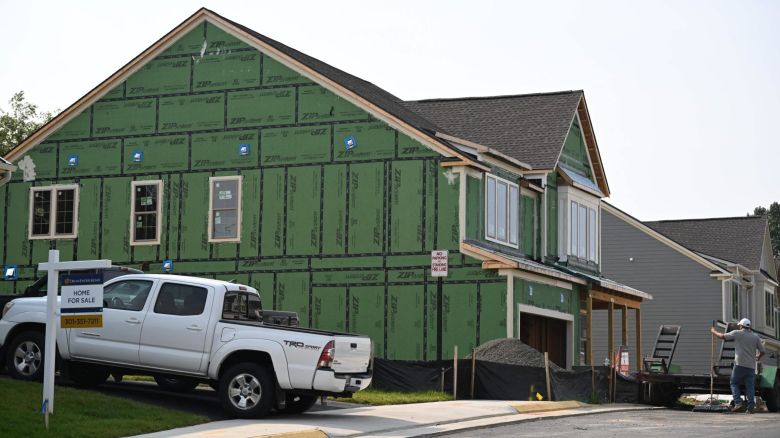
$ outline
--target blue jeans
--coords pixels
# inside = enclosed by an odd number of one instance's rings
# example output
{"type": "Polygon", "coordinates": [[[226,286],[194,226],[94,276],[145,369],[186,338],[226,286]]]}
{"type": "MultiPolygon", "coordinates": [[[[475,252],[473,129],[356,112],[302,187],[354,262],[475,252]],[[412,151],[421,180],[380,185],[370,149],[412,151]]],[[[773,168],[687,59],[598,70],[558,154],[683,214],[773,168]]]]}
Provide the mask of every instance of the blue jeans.
{"type": "Polygon", "coordinates": [[[735,365],[732,371],[730,382],[734,405],[737,406],[743,403],[741,396],[741,389],[740,385],[744,384],[746,391],[747,409],[754,409],[755,383],[755,370],[751,368],[735,365]]]}

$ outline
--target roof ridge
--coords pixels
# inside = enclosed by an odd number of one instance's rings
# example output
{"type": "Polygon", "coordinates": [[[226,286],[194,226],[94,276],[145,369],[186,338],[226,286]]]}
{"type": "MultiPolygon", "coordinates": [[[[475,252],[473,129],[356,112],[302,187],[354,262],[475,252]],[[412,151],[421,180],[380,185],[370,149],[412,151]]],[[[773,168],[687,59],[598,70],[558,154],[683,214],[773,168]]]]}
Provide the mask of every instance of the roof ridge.
{"type": "Polygon", "coordinates": [[[564,91],[546,92],[519,94],[496,95],[490,96],[472,96],[448,98],[435,98],[415,100],[405,100],[401,102],[405,103],[436,102],[448,101],[481,100],[504,99],[523,97],[545,96],[567,94],[584,93],[584,90],[562,90],[564,91]]]}

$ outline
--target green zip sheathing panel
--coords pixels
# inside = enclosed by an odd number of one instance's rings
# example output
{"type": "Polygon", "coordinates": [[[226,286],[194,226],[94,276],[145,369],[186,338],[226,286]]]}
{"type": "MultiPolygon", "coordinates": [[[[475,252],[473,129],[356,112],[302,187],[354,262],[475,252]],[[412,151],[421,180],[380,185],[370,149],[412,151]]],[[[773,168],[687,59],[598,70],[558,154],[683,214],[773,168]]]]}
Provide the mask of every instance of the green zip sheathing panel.
{"type": "Polygon", "coordinates": [[[547,210],[546,220],[547,222],[546,234],[547,244],[547,256],[554,257],[558,255],[558,203],[557,174],[553,172],[547,175],[547,182],[545,191],[547,210]]]}
{"type": "Polygon", "coordinates": [[[566,138],[560,160],[563,163],[589,178],[592,179],[592,171],[588,155],[587,147],[576,118],[572,124],[566,138]]]}
{"type": "MultiPolygon", "coordinates": [[[[265,307],[298,312],[301,325],[371,335],[377,357],[418,360],[450,359],[454,343],[465,353],[472,345],[505,335],[505,279],[481,268],[481,262],[459,254],[459,176],[441,165],[441,156],[303,76],[209,24],[198,26],[43,142],[20,157],[35,167],[14,172],[12,181],[0,188],[2,196],[3,263],[20,266],[20,280],[0,282],[0,293],[20,292],[40,275],[33,263],[45,260],[49,248],[58,248],[62,260],[112,259],[112,263],[160,272],[163,259],[174,260],[174,273],[248,283],[259,290],[265,307]],[[30,186],[79,184],[78,235],[76,239],[28,240],[30,186]],[[209,177],[242,175],[240,243],[210,243],[208,237],[209,177]],[[162,180],[160,245],[129,245],[131,182],[162,180]],[[431,250],[449,250],[449,277],[435,278],[430,275],[431,250]]],[[[482,203],[481,181],[469,177],[469,200],[482,203]]]]}
{"type": "Polygon", "coordinates": [[[480,240],[484,239],[484,189],[481,180],[467,175],[466,180],[466,236],[470,239],[480,240]]]}
{"type": "Polygon", "coordinates": [[[521,211],[521,226],[520,228],[522,240],[522,249],[525,254],[530,257],[534,257],[534,248],[536,216],[536,199],[523,195],[521,198],[520,213],[521,211]]]}
{"type": "MultiPolygon", "coordinates": [[[[574,339],[579,339],[580,328],[579,311],[579,289],[576,285],[574,289],[570,290],[549,285],[532,282],[514,277],[513,285],[514,299],[515,303],[521,303],[545,309],[552,310],[572,315],[573,317],[573,327],[574,339]]],[[[573,362],[576,366],[579,362],[579,342],[572,342],[573,351],[569,352],[575,360],[573,362]]],[[[515,327],[515,336],[517,333],[517,327],[515,327]]]]}

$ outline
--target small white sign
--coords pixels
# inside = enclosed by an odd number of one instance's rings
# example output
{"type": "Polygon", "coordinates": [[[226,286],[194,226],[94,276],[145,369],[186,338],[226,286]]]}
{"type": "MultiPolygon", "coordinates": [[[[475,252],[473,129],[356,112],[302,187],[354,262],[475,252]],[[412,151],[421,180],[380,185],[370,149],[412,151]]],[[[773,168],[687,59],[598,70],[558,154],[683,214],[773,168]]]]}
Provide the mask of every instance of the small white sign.
{"type": "MultiPolygon", "coordinates": [[[[79,309],[78,311],[91,312],[102,311],[103,305],[103,284],[97,284],[93,285],[85,285],[61,286],[61,309],[79,309]]],[[[63,313],[76,313],[72,310],[69,312],[63,310],[63,313]]]]}
{"type": "Polygon", "coordinates": [[[448,276],[448,250],[434,250],[431,254],[431,276],[436,277],[444,277],[448,276]]]}

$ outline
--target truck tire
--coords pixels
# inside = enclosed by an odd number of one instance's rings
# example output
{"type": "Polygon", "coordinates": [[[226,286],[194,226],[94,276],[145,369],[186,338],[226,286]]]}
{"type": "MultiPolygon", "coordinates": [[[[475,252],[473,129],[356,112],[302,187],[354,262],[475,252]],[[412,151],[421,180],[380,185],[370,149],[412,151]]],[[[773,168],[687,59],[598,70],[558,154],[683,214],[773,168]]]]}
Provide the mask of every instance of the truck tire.
{"type": "Polygon", "coordinates": [[[15,379],[33,381],[39,381],[43,379],[44,361],[44,334],[39,331],[29,330],[18,334],[12,341],[9,346],[6,356],[6,365],[9,375],[15,379]]]}
{"type": "Polygon", "coordinates": [[[195,379],[183,377],[170,377],[158,375],[153,377],[154,378],[159,387],[166,390],[183,393],[189,392],[193,390],[198,386],[199,382],[195,379]]]}
{"type": "Polygon", "coordinates": [[[109,370],[103,367],[95,365],[70,362],[68,366],[68,376],[78,387],[90,388],[98,386],[102,384],[107,380],[110,373],[109,370]]]}
{"type": "Polygon", "coordinates": [[[308,411],[317,401],[318,397],[314,395],[302,395],[290,394],[288,393],[285,398],[285,407],[278,412],[285,414],[299,414],[308,411]]]}
{"type": "Polygon", "coordinates": [[[221,376],[218,393],[223,408],[231,417],[248,419],[266,416],[274,405],[275,390],[271,374],[264,366],[248,362],[243,362],[232,366],[221,376]]]}
{"type": "Polygon", "coordinates": [[[762,390],[761,395],[765,402],[767,407],[767,411],[777,413],[780,409],[780,376],[778,376],[775,381],[774,388],[762,390]]]}

